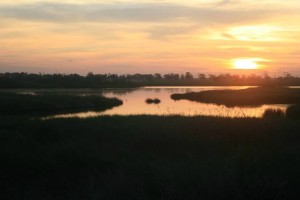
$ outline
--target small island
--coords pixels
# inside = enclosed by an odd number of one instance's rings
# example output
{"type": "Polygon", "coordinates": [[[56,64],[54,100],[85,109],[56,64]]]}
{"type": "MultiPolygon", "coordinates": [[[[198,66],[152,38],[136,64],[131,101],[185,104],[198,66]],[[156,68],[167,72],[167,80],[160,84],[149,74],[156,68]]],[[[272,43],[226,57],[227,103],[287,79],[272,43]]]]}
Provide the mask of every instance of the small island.
{"type": "Polygon", "coordinates": [[[156,98],[152,99],[151,98],[147,98],[145,102],[148,104],[158,104],[162,101],[161,100],[156,98]]]}

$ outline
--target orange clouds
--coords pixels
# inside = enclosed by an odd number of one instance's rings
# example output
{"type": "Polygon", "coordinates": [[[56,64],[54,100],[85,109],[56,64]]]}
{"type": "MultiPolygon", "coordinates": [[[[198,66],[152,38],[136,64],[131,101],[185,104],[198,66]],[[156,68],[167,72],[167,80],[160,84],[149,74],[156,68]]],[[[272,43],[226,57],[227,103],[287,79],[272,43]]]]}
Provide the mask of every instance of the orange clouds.
{"type": "Polygon", "coordinates": [[[262,61],[265,69],[269,71],[291,71],[297,73],[299,62],[299,45],[300,27],[298,23],[300,16],[296,11],[297,5],[291,1],[280,2],[270,0],[262,2],[258,1],[203,1],[173,2],[165,1],[161,3],[149,0],[145,4],[132,1],[121,1],[124,3],[113,3],[109,1],[100,4],[95,1],[73,1],[44,3],[23,1],[17,4],[12,4],[6,1],[0,3],[0,44],[1,48],[0,57],[0,71],[9,71],[23,69],[23,71],[72,72],[85,73],[92,70],[97,73],[107,72],[111,71],[115,73],[130,73],[184,71],[201,72],[224,72],[229,68],[228,64],[231,60],[241,58],[260,58],[269,62],[262,61]],[[70,58],[75,61],[71,63],[67,62],[70,58]],[[271,3],[273,7],[264,7],[271,3]]]}

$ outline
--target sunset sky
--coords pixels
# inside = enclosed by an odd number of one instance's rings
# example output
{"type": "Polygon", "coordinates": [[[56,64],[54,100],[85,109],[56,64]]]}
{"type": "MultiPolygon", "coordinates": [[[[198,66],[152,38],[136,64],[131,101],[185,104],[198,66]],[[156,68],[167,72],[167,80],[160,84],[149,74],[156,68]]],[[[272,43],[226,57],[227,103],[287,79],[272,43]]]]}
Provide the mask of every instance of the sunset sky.
{"type": "Polygon", "coordinates": [[[76,73],[85,74],[89,72],[100,73],[116,73],[120,74],[135,73],[182,73],[188,71],[194,73],[240,73],[245,71],[236,69],[234,63],[244,64],[251,60],[260,69],[252,69],[251,73],[257,73],[268,72],[275,75],[281,75],[287,71],[295,75],[300,75],[300,0],[163,0],[142,0],[138,1],[124,0],[57,0],[47,1],[25,0],[1,0],[0,5],[0,72],[11,72],[76,73]]]}

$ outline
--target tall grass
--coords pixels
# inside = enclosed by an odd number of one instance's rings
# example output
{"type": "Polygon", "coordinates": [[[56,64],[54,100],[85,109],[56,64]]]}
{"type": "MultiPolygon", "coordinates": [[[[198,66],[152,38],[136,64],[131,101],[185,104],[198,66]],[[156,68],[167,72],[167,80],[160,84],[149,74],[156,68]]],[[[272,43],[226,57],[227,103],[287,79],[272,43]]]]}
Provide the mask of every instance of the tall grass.
{"type": "Polygon", "coordinates": [[[120,116],[83,119],[29,120],[18,117],[0,117],[0,199],[64,199],[68,200],[91,199],[172,199],[176,200],[193,199],[299,199],[298,181],[300,148],[300,120],[274,119],[195,117],[165,116],[120,116]]]}
{"type": "Polygon", "coordinates": [[[262,117],[265,118],[284,118],[285,116],[285,112],[280,109],[271,109],[273,108],[269,109],[265,110],[265,111],[262,117]]]}

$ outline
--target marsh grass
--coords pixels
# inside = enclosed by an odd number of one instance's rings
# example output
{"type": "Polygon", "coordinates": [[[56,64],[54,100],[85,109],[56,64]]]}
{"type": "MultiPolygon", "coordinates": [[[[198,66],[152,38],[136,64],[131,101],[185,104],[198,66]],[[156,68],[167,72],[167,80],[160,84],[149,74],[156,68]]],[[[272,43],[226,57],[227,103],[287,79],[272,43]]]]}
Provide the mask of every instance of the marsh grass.
{"type": "Polygon", "coordinates": [[[112,108],[116,106],[122,105],[122,101],[116,98],[108,98],[100,96],[91,96],[93,95],[83,96],[72,95],[54,94],[33,95],[6,93],[0,93],[0,114],[3,115],[11,114],[9,115],[19,114],[28,115],[35,114],[37,115],[50,114],[67,113],[85,111],[100,111],[112,108]]]}
{"type": "Polygon", "coordinates": [[[214,90],[198,92],[194,92],[181,94],[172,94],[171,97],[174,100],[179,100],[184,99],[192,101],[200,102],[205,103],[213,103],[219,105],[224,105],[227,107],[237,107],[235,106],[244,107],[251,107],[260,106],[266,104],[300,104],[300,89],[293,88],[277,87],[258,87],[256,88],[250,88],[238,90],[214,90]]]}
{"type": "Polygon", "coordinates": [[[265,110],[265,111],[262,117],[265,118],[284,118],[285,116],[285,112],[283,110],[279,109],[269,109],[265,110]]]}
{"type": "Polygon", "coordinates": [[[299,199],[298,181],[300,148],[300,125],[299,120],[273,119],[197,117],[167,116],[119,116],[82,119],[30,120],[19,117],[5,117],[1,116],[0,124],[0,199],[64,199],[68,200],[91,199],[194,199],[299,199]]]}

